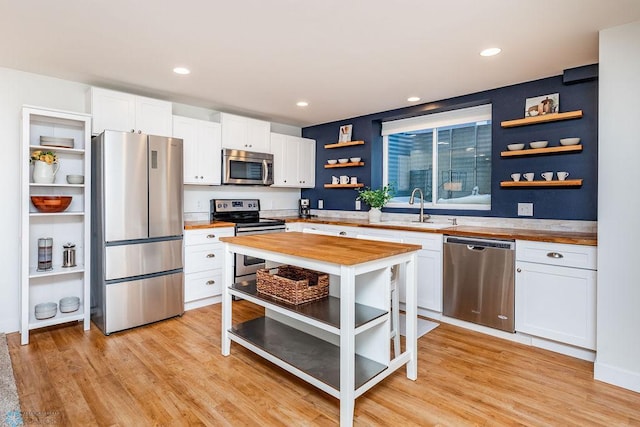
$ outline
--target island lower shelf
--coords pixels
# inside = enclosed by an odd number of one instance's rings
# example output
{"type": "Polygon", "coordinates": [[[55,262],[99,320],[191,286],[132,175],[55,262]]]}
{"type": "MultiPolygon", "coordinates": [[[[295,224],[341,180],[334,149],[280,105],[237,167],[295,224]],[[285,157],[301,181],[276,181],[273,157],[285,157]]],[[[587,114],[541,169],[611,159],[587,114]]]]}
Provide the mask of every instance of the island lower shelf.
{"type": "MultiPolygon", "coordinates": [[[[229,331],[233,340],[242,345],[248,344],[329,386],[338,393],[340,389],[340,347],[267,317],[260,317],[234,326],[229,331]]],[[[387,366],[355,354],[355,389],[359,388],[377,375],[386,370],[387,366]]]]}

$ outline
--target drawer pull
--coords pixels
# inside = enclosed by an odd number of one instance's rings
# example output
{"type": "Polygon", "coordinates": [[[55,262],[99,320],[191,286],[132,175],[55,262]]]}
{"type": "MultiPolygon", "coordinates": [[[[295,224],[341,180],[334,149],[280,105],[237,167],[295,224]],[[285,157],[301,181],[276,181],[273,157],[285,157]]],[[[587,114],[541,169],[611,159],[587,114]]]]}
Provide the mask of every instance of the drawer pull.
{"type": "Polygon", "coordinates": [[[206,283],[206,285],[211,285],[215,284],[215,281],[213,280],[208,280],[206,283]]]}
{"type": "Polygon", "coordinates": [[[209,258],[214,258],[215,256],[215,254],[209,253],[211,254],[207,254],[206,257],[209,258]]]}
{"type": "Polygon", "coordinates": [[[206,238],[211,239],[216,237],[215,234],[210,234],[206,236],[206,238]]]}
{"type": "Polygon", "coordinates": [[[521,268],[517,268],[516,271],[519,273],[521,273],[522,269],[521,271],[521,268]]]}
{"type": "Polygon", "coordinates": [[[547,257],[553,258],[555,259],[559,259],[563,258],[563,255],[559,253],[555,252],[549,252],[548,254],[547,252],[547,257]]]}
{"type": "Polygon", "coordinates": [[[338,233],[340,234],[338,235],[342,236],[346,236],[347,233],[344,231],[342,231],[338,233]]]}

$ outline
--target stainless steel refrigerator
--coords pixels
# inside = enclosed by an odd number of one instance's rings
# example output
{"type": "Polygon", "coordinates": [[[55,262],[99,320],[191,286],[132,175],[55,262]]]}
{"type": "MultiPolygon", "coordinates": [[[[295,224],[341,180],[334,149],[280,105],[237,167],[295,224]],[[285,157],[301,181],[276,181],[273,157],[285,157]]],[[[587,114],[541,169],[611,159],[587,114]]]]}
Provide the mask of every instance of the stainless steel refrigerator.
{"type": "Polygon", "coordinates": [[[113,131],[106,131],[92,139],[92,224],[91,319],[106,334],[142,325],[182,314],[184,310],[183,245],[183,143],[181,139],[113,131]]]}

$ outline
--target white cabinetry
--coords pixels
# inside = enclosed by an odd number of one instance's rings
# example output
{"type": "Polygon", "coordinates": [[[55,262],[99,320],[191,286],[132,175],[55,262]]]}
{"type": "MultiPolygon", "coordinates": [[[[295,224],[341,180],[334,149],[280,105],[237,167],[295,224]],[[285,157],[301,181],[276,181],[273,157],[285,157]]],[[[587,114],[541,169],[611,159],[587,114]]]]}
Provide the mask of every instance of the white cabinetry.
{"type": "Polygon", "coordinates": [[[270,122],[263,121],[225,113],[220,113],[220,121],[222,128],[222,148],[228,148],[249,151],[266,153],[270,153],[270,122]]]}
{"type": "Polygon", "coordinates": [[[230,227],[226,228],[213,228],[190,230],[185,230],[185,260],[184,264],[185,280],[185,310],[201,307],[219,301],[222,292],[223,270],[223,245],[218,238],[225,236],[234,236],[234,229],[230,227]]]}
{"type": "Polygon", "coordinates": [[[546,243],[518,240],[516,244],[516,284],[515,295],[516,331],[588,349],[594,350],[596,341],[596,247],[590,246],[546,243]]]}
{"type": "Polygon", "coordinates": [[[90,327],[90,288],[89,283],[90,265],[90,188],[91,116],[84,114],[64,112],[35,107],[22,107],[22,144],[20,160],[21,170],[21,200],[20,207],[21,231],[21,343],[28,344],[30,330],[72,321],[83,321],[85,331],[90,327]],[[54,151],[57,156],[59,167],[53,183],[34,183],[29,160],[33,152],[38,150],[54,151]],[[35,319],[34,308],[36,304],[50,302],[58,304],[61,297],[80,297],[80,306],[76,311],[63,313],[58,309],[56,316],[45,319],[35,319]],[[58,213],[44,213],[37,211],[29,198],[36,195],[49,196],[73,196],[68,209],[58,213]],[[53,240],[52,260],[53,268],[46,271],[38,271],[38,239],[49,237],[53,240]],[[77,266],[63,267],[63,245],[69,242],[75,244],[77,266]],[[73,138],[73,148],[40,145],[40,136],[59,138],[73,138]],[[69,174],[84,175],[84,184],[68,184],[65,177],[69,174]]]}
{"type": "Polygon", "coordinates": [[[145,97],[93,87],[89,91],[91,111],[93,118],[92,134],[98,134],[104,131],[105,129],[165,136],[171,136],[172,120],[172,103],[145,97]]]}
{"type": "Polygon", "coordinates": [[[212,122],[177,116],[173,116],[173,136],[183,139],[184,179],[184,184],[221,185],[221,127],[219,123],[212,122]]]}
{"type": "Polygon", "coordinates": [[[315,140],[287,135],[271,133],[271,151],[274,156],[274,182],[272,186],[279,187],[315,188],[315,140]]]}
{"type": "MultiPolygon", "coordinates": [[[[443,235],[438,233],[419,233],[403,232],[399,234],[403,239],[403,243],[408,243],[421,245],[422,249],[418,251],[418,267],[417,284],[418,290],[417,303],[419,308],[430,310],[438,313],[442,312],[443,297],[442,294],[442,257],[443,235]]],[[[401,287],[400,298],[400,302],[406,301],[401,287]]]]}

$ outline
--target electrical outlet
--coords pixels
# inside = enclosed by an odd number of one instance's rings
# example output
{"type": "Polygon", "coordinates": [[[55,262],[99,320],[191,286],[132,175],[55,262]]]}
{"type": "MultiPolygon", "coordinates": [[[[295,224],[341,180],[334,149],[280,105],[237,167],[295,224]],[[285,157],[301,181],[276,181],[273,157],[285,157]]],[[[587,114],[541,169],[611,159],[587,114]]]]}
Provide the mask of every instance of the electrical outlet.
{"type": "Polygon", "coordinates": [[[533,203],[518,203],[518,215],[521,216],[533,216],[533,203]]]}
{"type": "Polygon", "coordinates": [[[361,210],[361,202],[360,200],[356,200],[355,203],[355,210],[361,210]]]}
{"type": "Polygon", "coordinates": [[[196,206],[197,210],[196,208],[197,211],[201,211],[202,207],[201,200],[197,200],[197,208],[196,206]]]}
{"type": "Polygon", "coordinates": [[[323,206],[324,204],[322,199],[319,199],[318,202],[318,209],[322,209],[325,207],[323,206]]]}

